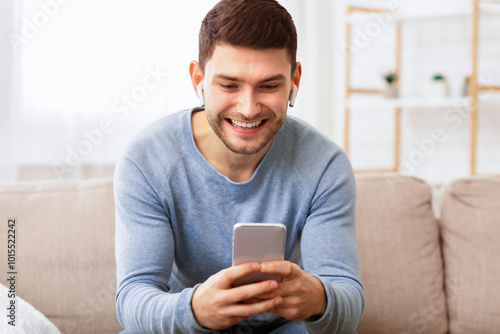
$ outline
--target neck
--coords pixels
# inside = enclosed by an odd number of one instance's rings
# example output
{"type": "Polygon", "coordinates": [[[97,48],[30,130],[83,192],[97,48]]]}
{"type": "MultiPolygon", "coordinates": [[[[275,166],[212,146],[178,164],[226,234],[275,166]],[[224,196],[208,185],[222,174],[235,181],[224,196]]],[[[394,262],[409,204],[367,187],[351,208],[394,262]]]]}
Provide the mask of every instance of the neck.
{"type": "Polygon", "coordinates": [[[253,175],[259,164],[271,146],[271,142],[262,150],[254,154],[240,154],[230,151],[213,131],[210,126],[203,111],[192,113],[192,127],[194,139],[197,147],[200,152],[209,163],[221,173],[226,176],[231,180],[237,182],[244,182],[249,180],[253,175]]]}

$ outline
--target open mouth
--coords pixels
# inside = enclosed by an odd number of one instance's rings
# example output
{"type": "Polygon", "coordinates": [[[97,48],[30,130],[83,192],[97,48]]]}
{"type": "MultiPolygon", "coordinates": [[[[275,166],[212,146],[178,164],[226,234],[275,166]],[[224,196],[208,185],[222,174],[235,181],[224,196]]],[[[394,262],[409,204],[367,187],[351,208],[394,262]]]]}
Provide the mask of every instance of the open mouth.
{"type": "Polygon", "coordinates": [[[230,119],[226,119],[233,127],[243,129],[252,129],[257,128],[263,125],[266,121],[267,120],[262,120],[254,122],[243,122],[237,121],[230,119]]]}

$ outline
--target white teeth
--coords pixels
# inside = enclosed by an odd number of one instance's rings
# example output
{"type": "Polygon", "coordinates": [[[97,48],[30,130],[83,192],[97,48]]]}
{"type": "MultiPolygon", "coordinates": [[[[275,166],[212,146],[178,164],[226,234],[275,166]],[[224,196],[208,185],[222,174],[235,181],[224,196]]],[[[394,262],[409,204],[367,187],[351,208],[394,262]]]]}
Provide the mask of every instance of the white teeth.
{"type": "Polygon", "coordinates": [[[231,120],[233,126],[242,128],[247,129],[254,128],[260,126],[262,123],[262,121],[255,122],[251,123],[247,123],[231,120]]]}

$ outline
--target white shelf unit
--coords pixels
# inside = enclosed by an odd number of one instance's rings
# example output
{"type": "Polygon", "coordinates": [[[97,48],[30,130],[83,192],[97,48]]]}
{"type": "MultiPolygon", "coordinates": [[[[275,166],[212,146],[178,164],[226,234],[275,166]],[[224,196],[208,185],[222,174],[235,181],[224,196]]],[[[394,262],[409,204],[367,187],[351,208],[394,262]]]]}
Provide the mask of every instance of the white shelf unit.
{"type": "Polygon", "coordinates": [[[500,92],[500,85],[482,85],[478,83],[477,74],[478,70],[478,27],[480,15],[500,15],[500,0],[471,0],[471,6],[451,8],[444,11],[397,14],[387,9],[352,6],[347,7],[346,24],[346,49],[345,66],[346,70],[345,85],[345,103],[344,146],[345,151],[350,155],[350,110],[355,108],[376,109],[394,109],[394,154],[393,167],[388,169],[380,169],[354,170],[358,173],[369,172],[398,172],[400,167],[401,127],[401,115],[402,109],[413,108],[441,108],[461,106],[467,106],[470,113],[469,136],[469,168],[471,176],[476,174],[477,126],[477,112],[479,102],[478,94],[485,91],[494,92],[500,92]],[[401,52],[402,44],[401,39],[402,23],[408,21],[438,19],[457,17],[470,18],[472,30],[470,75],[467,97],[441,98],[386,98],[382,96],[383,90],[363,87],[352,87],[351,82],[351,51],[349,46],[351,38],[351,25],[366,19],[362,17],[372,13],[382,13],[391,15],[391,19],[396,25],[396,34],[395,38],[396,50],[394,71],[396,78],[393,84],[398,88],[400,84],[399,78],[401,63],[401,52]],[[354,97],[359,94],[364,98],[354,97]]]}
{"type": "Polygon", "coordinates": [[[350,99],[346,102],[348,108],[352,109],[359,108],[368,109],[366,108],[381,109],[410,108],[441,108],[470,105],[471,100],[469,97],[443,98],[404,98],[396,99],[392,98],[374,97],[362,99],[350,99]]]}
{"type": "MultiPolygon", "coordinates": [[[[393,14],[390,10],[370,8],[352,6],[350,14],[347,19],[349,23],[357,23],[366,21],[366,13],[382,13],[391,14],[391,20],[404,22],[426,20],[452,18],[458,17],[467,18],[473,14],[473,2],[468,6],[458,6],[453,8],[449,8],[445,10],[438,10],[434,12],[424,12],[422,11],[418,12],[412,11],[411,13],[407,12],[399,14],[393,14]]],[[[482,0],[478,5],[478,10],[481,15],[495,15],[500,14],[500,1],[489,1],[482,0]]]]}

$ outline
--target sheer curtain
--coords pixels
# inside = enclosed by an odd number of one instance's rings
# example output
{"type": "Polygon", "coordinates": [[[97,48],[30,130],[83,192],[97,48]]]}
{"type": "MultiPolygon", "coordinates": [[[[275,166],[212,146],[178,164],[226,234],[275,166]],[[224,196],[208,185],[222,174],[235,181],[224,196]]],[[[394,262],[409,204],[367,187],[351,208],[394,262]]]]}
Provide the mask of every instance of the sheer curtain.
{"type": "MultiPolygon", "coordinates": [[[[133,1],[128,0],[84,1],[55,0],[14,2],[2,0],[3,14],[10,19],[1,26],[6,36],[0,47],[6,51],[2,56],[10,69],[0,68],[6,74],[0,83],[7,85],[2,91],[3,102],[0,113],[2,128],[0,148],[2,153],[1,181],[32,179],[67,179],[111,175],[114,164],[133,135],[147,124],[163,116],[198,104],[189,80],[188,67],[190,60],[197,59],[197,37],[201,21],[206,13],[217,1],[196,0],[183,2],[179,1],[151,0],[133,1]]],[[[296,107],[289,112],[314,124],[324,124],[329,114],[321,111],[321,105],[328,104],[328,94],[321,94],[321,87],[326,87],[330,76],[317,61],[320,56],[325,61],[325,53],[318,53],[326,41],[321,42],[330,32],[330,1],[280,1],[292,13],[299,32],[299,57],[304,67],[303,82],[296,107]],[[318,23],[317,15],[324,15],[318,23]]]]}

